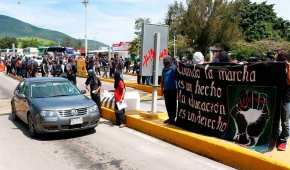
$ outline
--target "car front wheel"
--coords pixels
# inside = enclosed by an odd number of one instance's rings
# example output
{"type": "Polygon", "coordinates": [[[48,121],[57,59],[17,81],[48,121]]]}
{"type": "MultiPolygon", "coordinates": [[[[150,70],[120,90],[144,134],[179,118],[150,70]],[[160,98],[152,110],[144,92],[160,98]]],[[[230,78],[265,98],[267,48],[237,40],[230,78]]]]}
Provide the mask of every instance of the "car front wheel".
{"type": "Polygon", "coordinates": [[[15,105],[12,101],[11,103],[11,120],[13,121],[17,121],[17,117],[16,112],[15,105]]]}
{"type": "Polygon", "coordinates": [[[30,137],[36,137],[37,134],[35,130],[35,126],[33,120],[32,114],[29,113],[27,118],[28,122],[28,128],[30,137]]]}

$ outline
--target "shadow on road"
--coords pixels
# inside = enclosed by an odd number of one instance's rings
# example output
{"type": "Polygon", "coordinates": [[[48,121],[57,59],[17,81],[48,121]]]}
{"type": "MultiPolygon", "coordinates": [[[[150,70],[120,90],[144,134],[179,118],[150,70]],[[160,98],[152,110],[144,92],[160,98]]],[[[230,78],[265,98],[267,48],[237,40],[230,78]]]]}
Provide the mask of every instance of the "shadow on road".
{"type": "MultiPolygon", "coordinates": [[[[94,130],[83,130],[83,131],[65,132],[55,133],[51,133],[41,134],[36,137],[32,138],[32,139],[40,141],[46,141],[57,140],[61,140],[77,138],[83,137],[89,135],[96,133],[96,131],[94,130]]],[[[26,137],[31,138],[28,131],[28,125],[23,122],[20,120],[13,121],[11,118],[11,114],[9,114],[8,119],[17,127],[11,129],[19,129],[26,137]]],[[[7,113],[6,115],[8,115],[7,113]]]]}

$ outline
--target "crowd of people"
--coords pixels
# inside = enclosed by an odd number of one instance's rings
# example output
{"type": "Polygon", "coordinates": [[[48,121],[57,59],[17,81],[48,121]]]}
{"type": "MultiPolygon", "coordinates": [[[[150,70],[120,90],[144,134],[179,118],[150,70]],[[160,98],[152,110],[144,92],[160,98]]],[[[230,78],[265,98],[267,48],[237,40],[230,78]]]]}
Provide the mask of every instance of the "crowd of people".
{"type": "Polygon", "coordinates": [[[46,54],[42,57],[42,59],[41,63],[36,61],[36,57],[14,56],[5,56],[4,63],[5,61],[6,69],[6,73],[8,74],[12,74],[18,76],[18,77],[27,78],[36,77],[40,72],[42,77],[46,77],[50,76],[57,77],[65,77],[69,80],[74,84],[76,85],[76,77],[77,69],[75,59],[74,57],[65,57],[61,54],[50,55],[46,54]]]}

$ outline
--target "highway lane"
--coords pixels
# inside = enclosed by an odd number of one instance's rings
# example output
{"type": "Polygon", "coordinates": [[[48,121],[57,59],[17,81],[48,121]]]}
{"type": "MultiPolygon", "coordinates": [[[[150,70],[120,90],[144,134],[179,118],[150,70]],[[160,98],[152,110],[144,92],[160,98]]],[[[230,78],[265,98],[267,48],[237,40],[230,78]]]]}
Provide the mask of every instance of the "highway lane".
{"type": "MultiPolygon", "coordinates": [[[[7,114],[0,115],[0,169],[7,170],[64,170],[94,170],[109,169],[107,170],[120,169],[127,170],[136,169],[169,170],[204,169],[208,170],[213,169],[232,169],[229,167],[209,159],[190,152],[162,141],[151,137],[128,128],[121,128],[114,126],[109,122],[102,119],[99,125],[94,133],[83,132],[62,134],[46,135],[38,139],[32,139],[28,137],[27,126],[20,122],[12,122],[7,114]]],[[[16,81],[0,73],[0,98],[5,99],[10,99],[13,91],[17,84],[16,81]]]]}

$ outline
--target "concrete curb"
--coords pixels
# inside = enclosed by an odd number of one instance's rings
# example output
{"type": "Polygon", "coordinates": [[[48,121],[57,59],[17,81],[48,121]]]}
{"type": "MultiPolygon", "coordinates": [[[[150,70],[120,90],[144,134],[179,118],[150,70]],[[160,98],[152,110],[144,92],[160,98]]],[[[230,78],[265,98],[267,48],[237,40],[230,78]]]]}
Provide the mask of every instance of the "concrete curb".
{"type": "MultiPolygon", "coordinates": [[[[178,128],[174,126],[166,125],[159,122],[162,120],[154,120],[142,117],[138,113],[126,113],[126,123],[128,127],[147,134],[165,141],[183,148],[198,154],[208,157],[235,168],[248,170],[251,169],[276,169],[274,170],[283,169],[290,169],[290,165],[278,160],[272,158],[263,154],[247,149],[230,142],[223,140],[211,137],[209,137],[197,134],[178,128]]],[[[102,116],[106,119],[111,120],[115,120],[115,114],[113,110],[102,108],[103,112],[106,112],[102,116]]]]}

